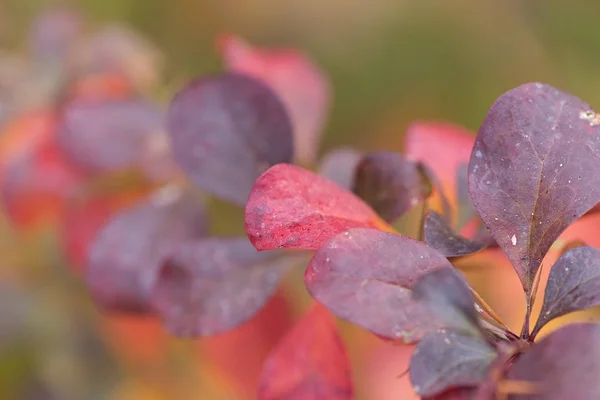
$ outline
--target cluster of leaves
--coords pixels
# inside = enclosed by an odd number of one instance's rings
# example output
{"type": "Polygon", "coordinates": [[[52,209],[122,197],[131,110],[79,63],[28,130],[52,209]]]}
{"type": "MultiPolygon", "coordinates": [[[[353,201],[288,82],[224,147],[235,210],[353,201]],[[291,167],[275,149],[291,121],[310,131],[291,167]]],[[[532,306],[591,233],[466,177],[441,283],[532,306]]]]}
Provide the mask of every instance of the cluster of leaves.
{"type": "Polygon", "coordinates": [[[531,330],[529,323],[544,257],[561,232],[600,202],[600,186],[596,172],[600,163],[600,119],[590,107],[575,97],[544,84],[525,84],[502,95],[492,106],[473,143],[450,125],[414,124],[407,133],[405,155],[392,152],[361,153],[351,149],[336,149],[317,162],[318,146],[331,100],[330,88],[323,74],[301,53],[288,49],[261,50],[229,35],[218,41],[228,71],[194,80],[179,91],[165,109],[144,95],[149,75],[131,65],[152,65],[137,40],[127,39],[117,30],[82,41],[81,22],[74,14],[60,12],[47,15],[35,26],[32,49],[37,57],[51,57],[58,70],[44,108],[27,113],[7,127],[3,139],[2,200],[8,215],[19,225],[30,225],[43,217],[60,215],[65,249],[75,264],[84,267],[85,281],[95,302],[108,311],[158,316],[171,334],[181,337],[212,336],[232,329],[251,319],[271,297],[288,269],[305,258],[303,251],[314,251],[303,280],[316,303],[268,357],[258,393],[261,399],[294,398],[350,399],[353,393],[349,362],[332,315],[362,327],[387,340],[417,345],[410,364],[410,378],[417,393],[426,399],[563,398],[572,393],[579,398],[595,398],[600,388],[593,380],[600,370],[596,349],[600,332],[597,324],[570,324],[536,343],[540,330],[554,318],[599,304],[600,251],[580,244],[570,246],[551,269],[540,316],[531,330]],[[527,312],[521,333],[512,332],[448,261],[492,247],[500,247],[514,266],[525,292],[527,312]],[[244,208],[246,237],[212,237],[203,195],[207,194],[244,208]],[[469,143],[463,162],[450,168],[432,168],[425,156],[433,146],[443,146],[448,153],[456,140],[469,143]],[[399,233],[393,226],[414,209],[420,212],[419,231],[414,238],[399,233]],[[446,197],[450,179],[459,204],[455,211],[446,197]],[[143,63],[117,57],[129,53],[145,55],[143,63]],[[134,52],[122,51],[121,43],[134,52]]]}
{"type": "MultiPolygon", "coordinates": [[[[13,109],[0,144],[3,154],[1,189],[3,208],[16,226],[31,229],[57,222],[61,227],[62,245],[72,264],[81,271],[91,296],[102,309],[111,313],[160,317],[168,331],[179,337],[208,336],[231,330],[255,316],[274,293],[288,268],[303,258],[296,252],[258,252],[245,237],[211,237],[205,194],[243,207],[255,180],[269,167],[282,163],[316,164],[317,151],[330,101],[330,89],[324,76],[302,53],[287,49],[258,50],[234,36],[223,36],[218,43],[228,71],[195,80],[178,92],[167,108],[145,95],[152,89],[146,81],[139,83],[140,70],[130,70],[130,60],[118,58],[123,54],[146,55],[140,43],[112,28],[87,38],[80,15],[59,9],[48,13],[34,23],[34,48],[58,58],[53,89],[39,105],[13,109]],[[49,46],[61,47],[51,52],[49,46]]],[[[317,324],[322,327],[312,350],[320,353],[319,343],[339,343],[331,314],[316,307],[297,336],[302,337],[317,324]]],[[[319,165],[325,175],[345,179],[346,165],[354,163],[358,157],[355,151],[342,149],[326,156],[319,165]]],[[[261,390],[275,394],[286,388],[269,386],[261,390]]],[[[146,56],[138,64],[158,69],[146,56]]],[[[305,366],[319,368],[309,356],[305,366]]],[[[341,385],[349,379],[347,371],[340,378],[341,385]]]]}
{"type": "MultiPolygon", "coordinates": [[[[256,181],[246,207],[246,231],[256,249],[294,248],[316,250],[305,272],[305,285],[312,296],[332,313],[389,340],[418,344],[410,362],[410,378],[416,393],[427,399],[458,399],[531,398],[558,399],[570,397],[595,399],[600,393],[597,379],[600,363],[596,349],[600,340],[600,325],[593,323],[571,324],[551,333],[537,344],[536,336],[549,321],[571,312],[599,305],[600,250],[579,243],[568,247],[551,269],[540,315],[532,330],[528,323],[537,290],[543,258],[560,234],[574,221],[594,208],[600,200],[598,171],[600,167],[600,119],[590,107],[577,98],[544,83],[525,84],[500,96],[490,109],[476,137],[467,167],[458,169],[458,198],[471,198],[454,218],[429,210],[423,220],[423,243],[379,226],[378,215],[390,222],[427,197],[417,164],[394,153],[376,153],[364,156],[355,170],[354,194],[302,168],[284,164],[273,166],[256,181]],[[489,246],[500,246],[516,270],[525,292],[527,311],[520,335],[509,330],[447,259],[471,254],[489,246]],[[486,228],[457,229],[474,218],[486,228]]],[[[412,151],[409,136],[408,155],[412,151]]]]}

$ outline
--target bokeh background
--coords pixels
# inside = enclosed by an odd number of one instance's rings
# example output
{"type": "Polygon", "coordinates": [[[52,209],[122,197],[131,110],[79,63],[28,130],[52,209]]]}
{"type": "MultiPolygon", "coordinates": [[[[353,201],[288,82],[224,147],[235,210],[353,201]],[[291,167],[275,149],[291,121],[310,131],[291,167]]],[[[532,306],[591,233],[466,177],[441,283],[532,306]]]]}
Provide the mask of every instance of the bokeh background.
{"type": "MultiPolygon", "coordinates": [[[[491,103],[503,92],[528,81],[545,82],[572,93],[600,108],[600,2],[592,0],[173,0],[87,0],[68,2],[3,0],[0,9],[0,99],[18,95],[20,110],[43,104],[44,81],[24,77],[14,65],[27,50],[31,24],[46,8],[69,4],[87,16],[95,27],[118,23],[134,30],[154,46],[152,60],[162,67],[138,72],[141,80],[153,81],[148,95],[166,103],[188,79],[224,69],[214,41],[223,33],[233,33],[258,46],[295,47],[306,53],[326,72],[333,86],[334,97],[321,152],[346,144],[364,150],[386,149],[401,150],[403,134],[409,123],[416,120],[450,121],[476,131],[491,103]],[[31,83],[17,94],[6,89],[12,81],[31,79],[31,83]]],[[[15,229],[4,215],[0,229],[0,399],[224,399],[253,399],[262,359],[309,303],[298,282],[301,273],[292,273],[276,296],[254,322],[216,338],[186,341],[167,338],[155,320],[105,316],[94,307],[76,275],[64,267],[65,261],[57,249],[56,228],[33,233],[15,229]]],[[[413,399],[405,379],[407,349],[380,346],[376,339],[356,328],[340,323],[351,354],[359,399],[413,399]]],[[[219,222],[214,228],[218,233],[241,233],[242,212],[214,201],[210,205],[219,222]]],[[[502,287],[480,284],[482,289],[501,297],[502,287]]],[[[1,120],[3,130],[10,121],[1,120]]]]}

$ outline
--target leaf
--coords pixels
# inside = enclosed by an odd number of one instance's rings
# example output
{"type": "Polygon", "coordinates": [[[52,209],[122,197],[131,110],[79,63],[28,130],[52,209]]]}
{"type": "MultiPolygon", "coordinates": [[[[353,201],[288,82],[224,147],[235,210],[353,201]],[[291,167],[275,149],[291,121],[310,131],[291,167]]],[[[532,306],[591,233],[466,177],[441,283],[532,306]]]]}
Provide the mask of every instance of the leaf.
{"type": "Polygon", "coordinates": [[[468,163],[474,143],[474,135],[467,129],[458,125],[444,122],[429,122],[419,121],[411,124],[406,131],[404,155],[410,159],[421,162],[427,166],[440,181],[446,193],[455,193],[456,176],[461,164],[468,163]]]}
{"type": "Polygon", "coordinates": [[[425,304],[412,298],[412,288],[416,281],[428,272],[443,268],[453,268],[447,259],[421,242],[399,235],[372,229],[358,228],[349,230],[330,239],[316,252],[305,273],[305,283],[310,294],[339,317],[358,325],[384,338],[399,339],[406,343],[412,343],[419,340],[427,333],[442,326],[425,304]]]}
{"type": "Polygon", "coordinates": [[[58,133],[58,141],[61,148],[70,160],[92,172],[109,172],[137,166],[141,161],[145,144],[153,134],[158,134],[163,128],[163,116],[161,110],[154,105],[140,99],[106,100],[98,99],[74,101],[64,107],[61,126],[58,133]]]}
{"type": "Polygon", "coordinates": [[[337,148],[327,153],[322,159],[318,171],[319,175],[336,183],[340,186],[351,191],[355,173],[355,169],[362,157],[362,153],[350,148],[337,148]]]}
{"type": "Polygon", "coordinates": [[[295,49],[282,48],[278,49],[263,49],[253,46],[242,39],[232,35],[226,35],[219,39],[220,50],[229,71],[248,75],[261,80],[267,84],[281,99],[289,113],[294,130],[294,144],[296,161],[302,164],[309,165],[314,163],[330,106],[331,100],[331,87],[326,76],[306,55],[295,49]]]}
{"type": "Polygon", "coordinates": [[[519,276],[529,300],[534,278],[547,251],[565,228],[600,201],[600,175],[595,173],[600,166],[600,127],[596,124],[590,107],[574,96],[545,84],[531,83],[523,85],[504,94],[492,105],[479,131],[469,166],[469,189],[478,213],[498,244],[508,256],[519,276]]]}
{"type": "Polygon", "coordinates": [[[277,248],[294,248],[312,250],[318,249],[328,239],[350,228],[363,227],[390,229],[364,202],[350,192],[345,190],[333,182],[300,167],[287,164],[281,164],[272,167],[257,179],[246,204],[245,213],[246,232],[250,240],[258,250],[267,250],[277,248]]]}
{"type": "Polygon", "coordinates": [[[424,201],[431,194],[431,187],[421,171],[417,163],[405,159],[401,154],[392,152],[373,152],[364,156],[356,168],[353,187],[353,191],[368,204],[385,220],[390,223],[395,221],[416,205],[424,201]]]}
{"type": "Polygon", "coordinates": [[[138,202],[149,194],[149,190],[144,187],[128,187],[128,190],[101,194],[95,193],[71,198],[65,203],[60,222],[60,246],[70,266],[79,272],[85,267],[90,246],[99,230],[109,221],[112,216],[124,208],[138,202]]]}
{"type": "Polygon", "coordinates": [[[145,312],[149,311],[149,296],[156,279],[159,267],[169,258],[182,241],[201,237],[207,232],[204,207],[197,197],[175,186],[170,185],[164,187],[145,200],[117,214],[99,231],[89,249],[86,281],[94,300],[103,308],[120,311],[145,312]]]}
{"type": "Polygon", "coordinates": [[[276,164],[291,162],[294,154],[292,127],[286,111],[282,103],[270,89],[261,82],[249,77],[233,74],[222,74],[217,76],[199,79],[189,84],[176,94],[170,105],[167,117],[167,126],[175,159],[189,178],[203,189],[220,198],[242,205],[246,202],[254,181],[269,167],[276,164]]]}
{"type": "Polygon", "coordinates": [[[572,398],[583,399],[591,399],[600,398],[600,345],[600,325],[595,323],[573,323],[554,331],[521,355],[509,369],[507,379],[529,382],[534,386],[535,394],[513,396],[510,398],[556,400],[572,398]]]}
{"type": "Polygon", "coordinates": [[[2,168],[1,194],[3,206],[13,223],[22,228],[38,227],[45,222],[56,222],[60,217],[65,199],[72,194],[75,189],[81,182],[84,176],[65,160],[64,156],[54,141],[55,121],[52,113],[35,113],[25,115],[22,121],[18,121],[5,132],[0,146],[3,163],[2,168]]]}
{"type": "Polygon", "coordinates": [[[448,331],[441,331],[428,334],[417,346],[411,358],[410,365],[410,378],[415,392],[422,397],[434,396],[452,388],[476,386],[486,380],[490,366],[496,357],[494,349],[484,341],[454,332],[448,331]]]}
{"type": "Polygon", "coordinates": [[[531,335],[535,337],[541,328],[551,320],[571,312],[586,309],[600,304],[600,250],[586,246],[574,248],[561,255],[550,271],[544,297],[544,301],[540,315],[531,335]]]}
{"type": "Polygon", "coordinates": [[[426,243],[440,252],[447,257],[458,257],[467,255],[478,252],[486,247],[488,243],[484,241],[476,241],[470,240],[456,233],[440,215],[434,211],[430,210],[426,215],[424,223],[424,238],[426,243]]]}
{"type": "Polygon", "coordinates": [[[478,314],[475,308],[475,299],[468,284],[456,270],[444,268],[430,272],[420,278],[413,287],[413,299],[424,302],[435,314],[439,320],[444,322],[446,328],[458,331],[476,337],[480,336],[480,327],[478,319],[478,314]]]}
{"type": "Polygon", "coordinates": [[[287,269],[296,259],[276,252],[258,252],[246,238],[215,238],[196,239],[181,243],[160,269],[152,294],[152,303],[169,331],[174,335],[180,337],[194,337],[215,335],[232,329],[251,319],[264,305],[274,292],[287,269]]]}
{"type": "Polygon", "coordinates": [[[259,386],[258,395],[259,400],[293,399],[302,400],[323,399],[340,400],[353,398],[352,374],[350,368],[350,362],[334,321],[330,313],[319,305],[315,304],[273,350],[265,362],[259,386]]]}

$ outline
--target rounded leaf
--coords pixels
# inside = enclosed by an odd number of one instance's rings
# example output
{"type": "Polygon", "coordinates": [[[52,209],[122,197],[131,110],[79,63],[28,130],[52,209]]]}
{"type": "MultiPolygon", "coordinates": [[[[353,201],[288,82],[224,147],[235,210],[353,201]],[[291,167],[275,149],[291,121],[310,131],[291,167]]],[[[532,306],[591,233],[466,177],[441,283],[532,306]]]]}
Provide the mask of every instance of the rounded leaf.
{"type": "Polygon", "coordinates": [[[496,353],[490,345],[480,339],[449,331],[441,331],[427,335],[417,346],[411,358],[410,365],[410,378],[415,392],[424,397],[428,397],[440,394],[449,389],[463,387],[473,387],[486,380],[491,365],[496,357],[496,353]]]}
{"type": "Polygon", "coordinates": [[[600,398],[600,341],[600,324],[592,323],[577,323],[567,325],[551,333],[538,343],[522,354],[510,368],[506,379],[524,381],[533,385],[534,391],[529,395],[519,395],[518,399],[530,399],[559,400],[572,398],[577,399],[595,399],[600,398]]]}
{"type": "Polygon", "coordinates": [[[461,126],[444,122],[433,122],[419,121],[411,124],[406,130],[404,152],[407,158],[421,162],[427,166],[440,181],[445,193],[455,194],[455,180],[460,164],[468,163],[475,138],[474,133],[461,126]]]}
{"type": "Polygon", "coordinates": [[[556,263],[552,266],[546,286],[543,305],[540,315],[531,335],[535,337],[541,328],[551,320],[571,312],[586,309],[600,304],[600,250],[586,246],[571,248],[559,257],[556,263]]]}
{"type": "Polygon", "coordinates": [[[353,186],[353,191],[376,211],[387,222],[393,222],[410,210],[417,204],[423,202],[430,194],[432,189],[425,174],[417,163],[405,159],[401,154],[392,152],[373,152],[364,156],[356,167],[353,186]]]}
{"type": "Polygon", "coordinates": [[[149,297],[159,268],[173,253],[182,241],[203,236],[207,230],[203,204],[196,196],[183,192],[178,187],[166,186],[147,199],[114,215],[108,223],[99,231],[89,249],[86,279],[93,298],[104,308],[124,311],[145,312],[150,310],[149,297]]]}
{"type": "Polygon", "coordinates": [[[246,238],[205,238],[181,243],[160,269],[152,295],[152,303],[169,331],[174,335],[180,337],[193,337],[214,335],[233,329],[253,317],[264,305],[274,292],[287,269],[296,259],[277,252],[258,252],[246,238]]]}
{"type": "Polygon", "coordinates": [[[279,164],[269,169],[257,179],[247,202],[245,212],[246,233],[256,248],[262,250],[282,248],[317,249],[328,239],[350,228],[361,227],[368,227],[392,230],[375,212],[356,196],[333,182],[302,168],[287,164],[279,164]]]}
{"type": "Polygon", "coordinates": [[[453,267],[444,256],[421,242],[395,234],[367,228],[358,228],[349,230],[330,239],[316,252],[305,273],[305,283],[310,294],[339,317],[356,324],[382,337],[401,340],[406,343],[412,343],[421,339],[425,334],[442,326],[427,305],[413,298],[412,288],[419,278],[431,271],[453,267]]]}
{"type": "Polygon", "coordinates": [[[329,110],[331,97],[331,89],[328,79],[320,69],[305,55],[295,49],[262,49],[251,45],[238,37],[228,35],[220,38],[221,50],[226,65],[229,71],[245,74],[261,80],[267,84],[281,99],[289,113],[294,130],[295,161],[309,165],[314,163],[319,147],[321,137],[329,110]]]}
{"type": "Polygon", "coordinates": [[[64,107],[61,126],[58,133],[59,144],[67,157],[77,164],[93,172],[115,171],[134,166],[140,162],[145,144],[151,135],[163,130],[163,117],[161,111],[153,105],[140,99],[112,100],[97,100],[87,100],[73,101],[64,107]]]}
{"type": "Polygon", "coordinates": [[[529,83],[511,90],[499,97],[490,109],[479,130],[469,165],[469,190],[476,209],[495,240],[507,255],[519,275],[526,293],[530,294],[535,276],[545,255],[552,244],[566,228],[600,201],[600,174],[595,173],[600,169],[600,125],[592,118],[595,114],[589,106],[576,97],[546,84],[529,83]]]}
{"type": "Polygon", "coordinates": [[[175,159],[190,179],[203,189],[220,198],[242,205],[246,202],[254,181],[267,169],[274,164],[292,162],[294,149],[291,123],[284,106],[275,94],[263,83],[253,78],[236,74],[223,74],[216,76],[199,79],[189,84],[176,94],[169,107],[167,118],[167,126],[175,159]]]}

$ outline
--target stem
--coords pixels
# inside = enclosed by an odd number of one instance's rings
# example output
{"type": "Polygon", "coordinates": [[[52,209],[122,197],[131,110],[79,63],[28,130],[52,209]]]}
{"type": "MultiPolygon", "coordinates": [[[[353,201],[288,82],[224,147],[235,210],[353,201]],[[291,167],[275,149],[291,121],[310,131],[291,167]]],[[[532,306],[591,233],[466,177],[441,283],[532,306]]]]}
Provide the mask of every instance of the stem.
{"type": "Polygon", "coordinates": [[[419,241],[424,241],[424,221],[425,217],[428,207],[428,203],[427,199],[425,199],[422,204],[420,220],[419,227],[418,235],[417,237],[419,241]]]}
{"type": "Polygon", "coordinates": [[[525,290],[526,296],[526,312],[525,319],[521,334],[521,337],[529,341],[533,341],[534,338],[537,333],[534,326],[534,332],[529,332],[529,327],[531,312],[536,299],[539,287],[541,276],[544,266],[543,262],[538,269],[534,284],[532,289],[525,290]]]}
{"type": "Polygon", "coordinates": [[[528,289],[526,292],[526,311],[524,323],[520,334],[521,338],[525,340],[529,340],[529,334],[530,336],[529,328],[529,324],[531,313],[531,294],[528,289]]]}

